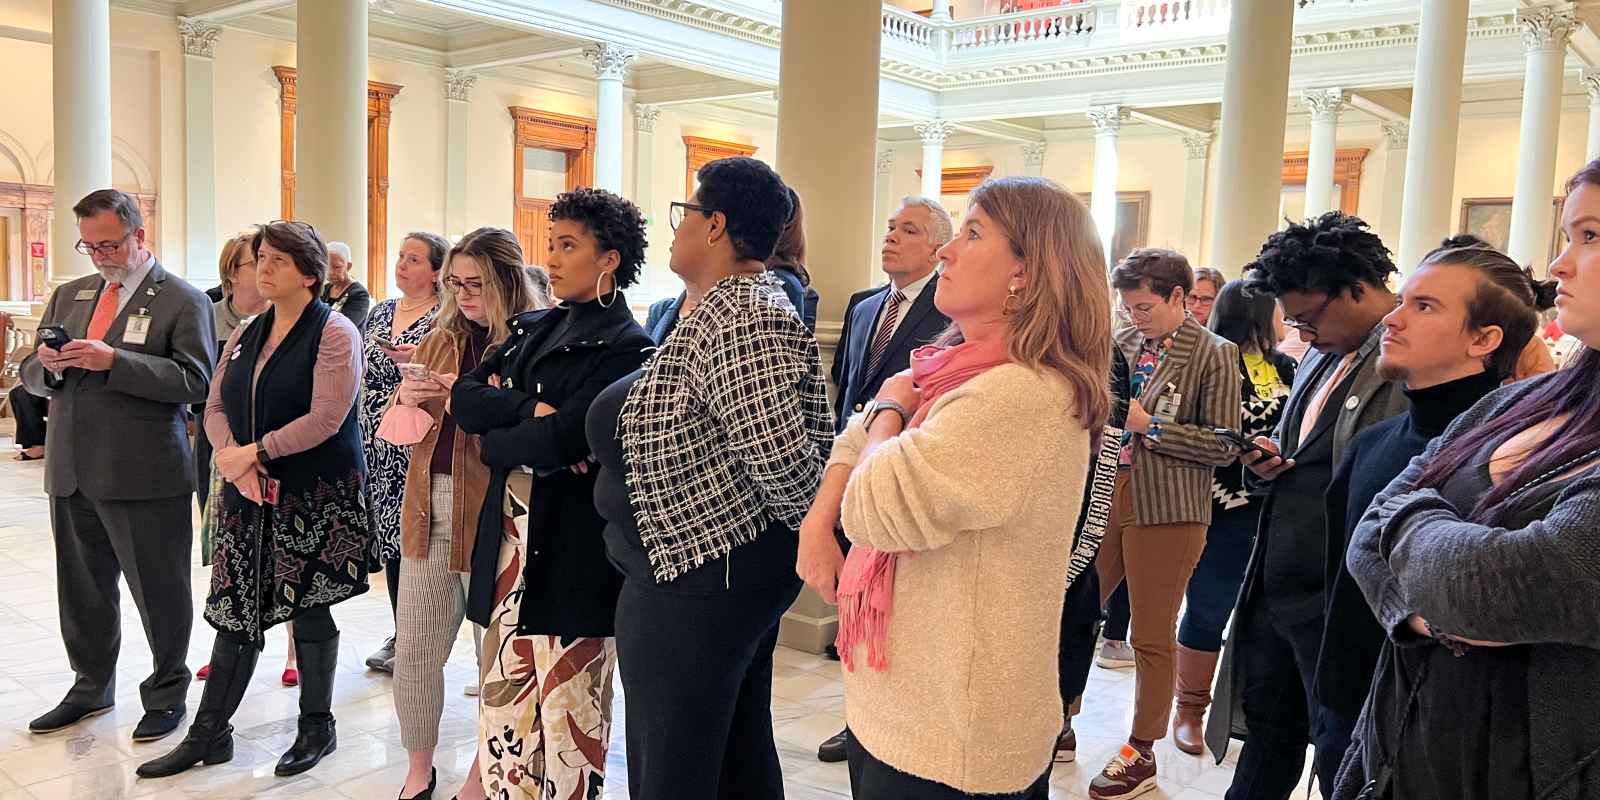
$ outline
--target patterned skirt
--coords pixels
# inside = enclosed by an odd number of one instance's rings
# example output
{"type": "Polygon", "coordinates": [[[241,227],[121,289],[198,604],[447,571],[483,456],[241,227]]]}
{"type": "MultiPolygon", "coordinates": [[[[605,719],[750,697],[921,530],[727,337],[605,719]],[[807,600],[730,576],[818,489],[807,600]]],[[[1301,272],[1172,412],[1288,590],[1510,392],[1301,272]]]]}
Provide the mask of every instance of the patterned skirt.
{"type": "MultiPolygon", "coordinates": [[[[554,635],[518,635],[517,624],[523,592],[522,565],[525,557],[527,516],[504,517],[503,539],[496,571],[496,605],[483,636],[479,734],[479,762],[484,789],[489,797],[522,800],[554,798],[599,798],[602,793],[612,718],[613,674],[616,661],[614,638],[565,638],[554,635]]],[[[526,498],[526,475],[512,474],[507,493],[526,498]]]]}

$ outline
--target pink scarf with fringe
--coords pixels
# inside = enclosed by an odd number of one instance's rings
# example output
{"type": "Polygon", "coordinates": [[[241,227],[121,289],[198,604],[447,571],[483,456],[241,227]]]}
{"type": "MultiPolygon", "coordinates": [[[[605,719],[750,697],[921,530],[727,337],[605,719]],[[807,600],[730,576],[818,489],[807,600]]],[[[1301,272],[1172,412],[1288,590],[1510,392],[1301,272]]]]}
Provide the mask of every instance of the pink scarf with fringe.
{"type": "MultiPolygon", "coordinates": [[[[855,645],[865,642],[868,666],[881,673],[888,667],[887,643],[888,621],[891,614],[896,565],[902,554],[882,552],[860,543],[853,545],[841,571],[837,595],[840,621],[836,647],[846,669],[854,671],[855,645]]],[[[907,425],[907,429],[918,427],[941,396],[991,368],[1011,361],[1002,341],[964,343],[952,346],[924,346],[912,352],[910,362],[913,381],[922,393],[919,406],[907,425]]]]}

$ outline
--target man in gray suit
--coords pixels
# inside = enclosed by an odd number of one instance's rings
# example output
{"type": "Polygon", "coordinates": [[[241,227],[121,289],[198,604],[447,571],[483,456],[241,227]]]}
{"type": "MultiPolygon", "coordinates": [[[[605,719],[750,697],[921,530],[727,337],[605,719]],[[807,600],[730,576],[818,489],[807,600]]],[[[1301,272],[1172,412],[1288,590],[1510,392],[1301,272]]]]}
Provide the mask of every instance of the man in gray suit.
{"type": "Polygon", "coordinates": [[[21,364],[22,380],[29,391],[51,399],[51,413],[44,487],[51,500],[51,522],[57,554],[57,583],[62,635],[77,680],[58,706],[30,723],[32,733],[54,732],[111,709],[115,694],[115,667],[120,645],[119,573],[126,579],[152,649],[154,671],[140,686],[145,713],[133,734],[134,741],[153,741],[173,732],[186,713],[184,700],[191,675],[185,664],[193,615],[189,569],[192,541],[193,456],[186,430],[186,406],[206,400],[215,357],[213,310],[205,295],[181,279],[166,273],[146,246],[142,217],[132,196],[108,189],[92,192],[73,207],[81,237],[77,250],[92,257],[97,273],[60,285],[52,295],[40,321],[41,347],[21,364]],[[57,328],[56,347],[45,343],[50,328],[57,328]]]}

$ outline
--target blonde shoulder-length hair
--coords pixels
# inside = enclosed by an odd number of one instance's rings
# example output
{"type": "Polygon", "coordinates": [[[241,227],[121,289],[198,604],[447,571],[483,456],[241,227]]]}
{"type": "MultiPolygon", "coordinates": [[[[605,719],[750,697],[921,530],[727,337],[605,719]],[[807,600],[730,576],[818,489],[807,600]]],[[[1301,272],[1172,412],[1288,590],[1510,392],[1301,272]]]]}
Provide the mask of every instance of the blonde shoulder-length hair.
{"type": "MultiPolygon", "coordinates": [[[[515,235],[504,229],[485,227],[469,232],[449,251],[440,274],[441,285],[450,278],[453,264],[457,257],[467,257],[477,263],[483,284],[483,296],[491,346],[499,346],[509,335],[508,322],[510,318],[538,307],[524,269],[522,249],[515,235]]],[[[441,301],[438,329],[444,331],[460,346],[470,335],[472,323],[460,312],[455,293],[445,288],[441,301]]]]}
{"type": "Polygon", "coordinates": [[[223,289],[224,298],[231,298],[234,293],[234,279],[240,263],[240,255],[250,248],[254,232],[241,233],[225,242],[219,256],[218,272],[223,289]]]}
{"type": "Polygon", "coordinates": [[[1007,177],[985,181],[971,192],[970,205],[982,208],[1004,234],[1022,266],[1022,286],[1005,304],[1007,350],[1013,361],[1032,368],[1057,373],[1067,381],[1075,394],[1078,420],[1096,437],[1108,420],[1111,399],[1109,388],[1112,340],[1110,292],[1107,285],[1104,249],[1087,207],[1076,197],[1048,179],[1033,177],[1007,177]]]}

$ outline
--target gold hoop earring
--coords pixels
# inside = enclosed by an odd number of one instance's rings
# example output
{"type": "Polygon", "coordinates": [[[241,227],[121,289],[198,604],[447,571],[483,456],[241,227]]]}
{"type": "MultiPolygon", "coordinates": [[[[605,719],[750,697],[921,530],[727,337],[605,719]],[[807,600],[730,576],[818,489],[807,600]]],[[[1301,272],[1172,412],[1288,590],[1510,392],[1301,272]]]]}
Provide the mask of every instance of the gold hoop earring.
{"type": "Polygon", "coordinates": [[[611,297],[610,303],[602,300],[601,286],[606,276],[611,273],[602,272],[597,276],[596,289],[596,300],[601,308],[608,308],[615,303],[615,299],[618,292],[615,282],[610,293],[611,297]]]}

